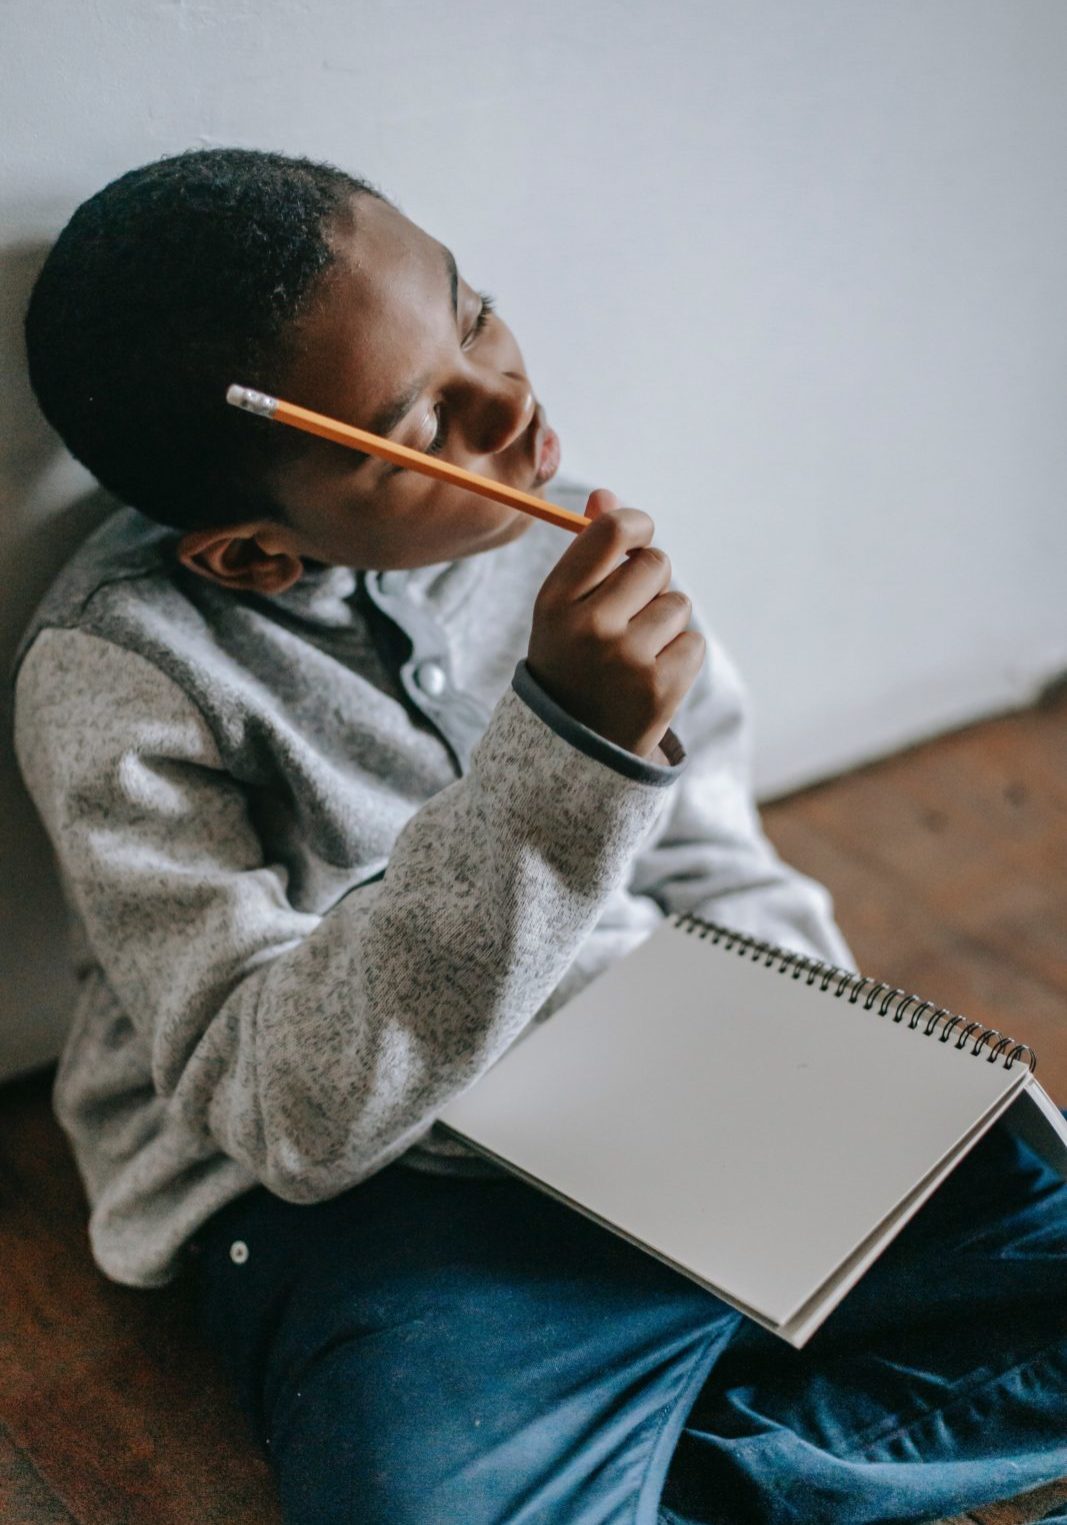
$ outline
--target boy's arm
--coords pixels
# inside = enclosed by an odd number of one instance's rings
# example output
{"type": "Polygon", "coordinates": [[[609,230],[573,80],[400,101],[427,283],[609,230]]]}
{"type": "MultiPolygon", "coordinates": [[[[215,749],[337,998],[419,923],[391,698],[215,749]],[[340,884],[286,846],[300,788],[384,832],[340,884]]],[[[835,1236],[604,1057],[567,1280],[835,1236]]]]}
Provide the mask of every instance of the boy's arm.
{"type": "Polygon", "coordinates": [[[763,832],[752,793],[750,773],[751,733],[747,693],[730,656],[702,624],[694,605],[691,627],[706,635],[706,661],[674,721],[685,742],[689,762],[646,848],[634,859],[628,889],[654,899],[665,913],[690,912],[847,968],[855,968],[853,957],[834,920],[831,896],[823,886],[781,861],[763,832]]]}
{"type": "Polygon", "coordinates": [[[50,835],[66,887],[106,978],[141,1036],[155,1089],[192,1139],[217,1146],[278,1195],[297,1202],[328,1198],[389,1162],[420,1136],[443,1105],[489,1067],[531,1019],[569,966],[678,783],[667,770],[655,781],[627,776],[558,736],[512,687],[502,695],[472,755],[469,771],[415,811],[397,837],[384,877],[353,889],[322,916],[299,911],[288,901],[285,865],[266,861],[241,785],[224,770],[210,727],[182,690],[144,657],[80,630],[46,629],[22,662],[16,694],[16,749],[25,780],[50,835]]]}

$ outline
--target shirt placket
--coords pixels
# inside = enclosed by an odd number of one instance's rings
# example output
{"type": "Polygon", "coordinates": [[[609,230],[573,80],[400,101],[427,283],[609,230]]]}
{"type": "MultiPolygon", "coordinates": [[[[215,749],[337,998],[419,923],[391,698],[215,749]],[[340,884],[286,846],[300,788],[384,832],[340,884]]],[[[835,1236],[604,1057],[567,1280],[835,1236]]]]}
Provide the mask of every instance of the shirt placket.
{"type": "Polygon", "coordinates": [[[376,611],[402,632],[410,646],[410,654],[396,666],[396,676],[408,699],[433,727],[449,749],[460,776],[469,769],[471,752],[488,725],[490,715],[483,705],[455,685],[448,635],[427,606],[416,602],[408,594],[405,573],[368,571],[360,574],[365,594],[376,611]]]}

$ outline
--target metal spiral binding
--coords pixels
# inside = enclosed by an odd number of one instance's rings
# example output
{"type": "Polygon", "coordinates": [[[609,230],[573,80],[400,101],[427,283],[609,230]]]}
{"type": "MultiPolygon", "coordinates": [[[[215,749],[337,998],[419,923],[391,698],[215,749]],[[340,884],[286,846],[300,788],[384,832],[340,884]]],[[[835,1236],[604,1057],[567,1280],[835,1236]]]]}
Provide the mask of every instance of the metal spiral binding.
{"type": "Polygon", "coordinates": [[[849,1003],[855,1005],[868,986],[863,1002],[864,1010],[871,1011],[878,1000],[878,1016],[890,1016],[895,1023],[901,1022],[911,1006],[915,1006],[908,1019],[908,1028],[914,1030],[922,1023],[925,1036],[932,1036],[940,1024],[939,1041],[947,1043],[958,1026],[955,1047],[962,1050],[973,1037],[972,1056],[978,1056],[987,1043],[991,1046],[985,1059],[992,1064],[1005,1049],[1004,1068],[1011,1070],[1014,1060],[1026,1054],[1030,1072],[1036,1069],[1037,1057],[1032,1048],[995,1029],[963,1018],[944,1007],[933,1009],[933,1002],[825,962],[707,921],[693,913],[676,913],[672,919],[677,927],[717,945],[770,967],[777,962],[779,975],[789,972],[794,980],[806,975],[805,983],[810,987],[817,979],[824,993],[837,981],[833,994],[840,999],[847,991],[849,1003]]]}

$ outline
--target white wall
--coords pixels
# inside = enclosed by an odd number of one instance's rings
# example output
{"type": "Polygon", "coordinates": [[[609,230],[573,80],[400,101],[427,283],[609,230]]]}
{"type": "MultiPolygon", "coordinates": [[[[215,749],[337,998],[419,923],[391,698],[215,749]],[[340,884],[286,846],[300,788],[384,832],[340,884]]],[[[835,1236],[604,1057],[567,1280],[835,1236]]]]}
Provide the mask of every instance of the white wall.
{"type": "MultiPolygon", "coordinates": [[[[21,308],[48,242],[80,201],[125,169],[192,145],[243,144],[326,158],[375,181],[412,217],[454,247],[467,278],[497,294],[563,445],[563,469],[651,512],[678,574],[747,672],[757,711],[757,782],[764,797],[998,708],[1024,702],[1067,662],[1062,571],[1067,560],[1064,279],[1067,268],[1067,6],[1056,0],[547,0],[531,5],[488,0],[106,0],[6,0],[1,30],[0,489],[2,500],[0,655],[4,658],[55,567],[102,510],[75,501],[87,481],[38,418],[21,369],[21,308]]],[[[58,897],[43,838],[5,752],[0,788],[2,818],[0,1068],[27,1064],[51,1052],[70,998],[58,897]]]]}

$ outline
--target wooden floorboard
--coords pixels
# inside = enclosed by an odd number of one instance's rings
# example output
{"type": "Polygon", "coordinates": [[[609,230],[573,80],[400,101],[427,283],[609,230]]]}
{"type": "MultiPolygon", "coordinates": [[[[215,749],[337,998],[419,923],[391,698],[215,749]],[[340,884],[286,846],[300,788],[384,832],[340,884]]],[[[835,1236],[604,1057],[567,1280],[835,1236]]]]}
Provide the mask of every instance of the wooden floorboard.
{"type": "Polygon", "coordinates": [[[1031,1043],[1039,1055],[1039,1078],[1061,1107],[1067,1101],[1067,702],[1058,703],[983,723],[763,808],[768,834],[784,857],[823,881],[834,893],[836,914],[861,969],[1031,1043]]]}
{"type": "Polygon", "coordinates": [[[75,1525],[76,1519],[62,1504],[39,1474],[26,1451],[15,1444],[0,1426],[0,1520],[8,1522],[31,1522],[35,1525],[75,1525]]]}
{"type": "MultiPolygon", "coordinates": [[[[50,1113],[50,1070],[0,1087],[0,1520],[6,1525],[267,1525],[279,1520],[270,1477],[209,1351],[199,1341],[184,1286],[143,1293],[112,1285],[93,1268],[86,1241],[84,1198],[65,1142],[50,1113]]],[[[1060,1105],[1067,1105],[1067,700],[983,723],[763,808],[767,833],[785,858],[824,882],[834,895],[838,919],[862,970],[1016,1035],[1039,1051],[1039,1077],[1060,1105]]],[[[1026,1498],[960,1518],[983,1525],[1024,1525],[1067,1496],[1067,1488],[1057,1484],[1026,1498]]]]}
{"type": "Polygon", "coordinates": [[[0,1260],[4,1267],[0,1321],[0,1420],[23,1471],[4,1468],[5,1485],[20,1504],[0,1513],[4,1525],[43,1525],[70,1520],[86,1525],[268,1525],[279,1519],[267,1466],[254,1446],[220,1372],[197,1336],[185,1286],[142,1292],[112,1284],[91,1263],[84,1227],[85,1203],[66,1144],[50,1114],[50,1071],[4,1087],[0,1117],[0,1260]]]}

